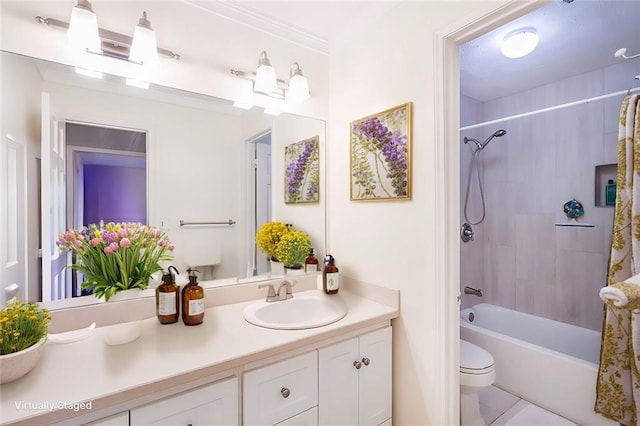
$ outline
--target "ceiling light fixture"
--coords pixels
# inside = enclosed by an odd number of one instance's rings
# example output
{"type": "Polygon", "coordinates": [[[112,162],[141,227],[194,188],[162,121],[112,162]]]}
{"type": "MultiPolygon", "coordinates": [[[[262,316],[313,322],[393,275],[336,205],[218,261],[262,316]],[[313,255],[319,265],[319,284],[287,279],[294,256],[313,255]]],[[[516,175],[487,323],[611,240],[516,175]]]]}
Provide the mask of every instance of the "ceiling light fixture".
{"type": "Polygon", "coordinates": [[[67,31],[67,37],[74,48],[83,51],[87,50],[99,52],[101,43],[100,41],[96,14],[93,10],[90,2],[86,0],[79,0],[72,10],[70,20],[67,31]]]}
{"type": "Polygon", "coordinates": [[[252,93],[286,101],[290,103],[299,102],[308,99],[310,96],[308,80],[303,74],[298,62],[294,62],[290,68],[290,79],[288,84],[284,80],[278,79],[267,55],[266,51],[262,51],[260,56],[258,69],[251,73],[234,69],[230,69],[230,73],[235,76],[253,81],[252,93]]]}
{"type": "MultiPolygon", "coordinates": [[[[153,47],[155,43],[155,33],[151,28],[145,11],[134,30],[134,37],[132,37],[97,27],[97,18],[96,27],[97,43],[90,33],[86,29],[82,31],[76,28],[89,28],[88,24],[81,22],[80,27],[75,26],[74,14],[78,16],[87,18],[87,23],[91,15],[95,16],[88,1],[84,0],[78,0],[78,5],[74,6],[70,23],[52,18],[35,17],[36,22],[67,31],[69,39],[75,47],[87,52],[127,61],[142,65],[153,61],[153,47]],[[146,46],[141,54],[136,53],[137,47],[133,44],[138,44],[138,40],[146,40],[146,46]],[[85,36],[78,36],[79,33],[89,34],[85,36]],[[142,34],[143,38],[139,39],[138,34],[142,34]],[[80,37],[81,41],[77,41],[76,37],[80,37]],[[82,41],[93,40],[87,43],[82,41]]],[[[172,59],[180,59],[180,55],[171,51],[155,46],[156,53],[172,59]]]]}
{"type": "Polygon", "coordinates": [[[533,51],[538,45],[539,38],[535,29],[533,28],[522,28],[511,32],[504,38],[501,47],[501,51],[504,56],[508,58],[519,58],[527,55],[533,51]]]}
{"type": "Polygon", "coordinates": [[[75,67],[75,72],[78,74],[94,78],[101,79],[103,78],[103,74],[100,72],[94,70],[84,69],[86,68],[75,67]]]}
{"type": "Polygon", "coordinates": [[[147,18],[147,12],[145,11],[134,29],[134,33],[129,55],[129,60],[146,64],[154,62],[158,56],[156,37],[155,31],[151,27],[150,22],[147,18]]]}
{"type": "Polygon", "coordinates": [[[142,80],[140,80],[129,78],[125,78],[125,83],[130,86],[144,89],[148,89],[150,87],[150,83],[142,80]]]}

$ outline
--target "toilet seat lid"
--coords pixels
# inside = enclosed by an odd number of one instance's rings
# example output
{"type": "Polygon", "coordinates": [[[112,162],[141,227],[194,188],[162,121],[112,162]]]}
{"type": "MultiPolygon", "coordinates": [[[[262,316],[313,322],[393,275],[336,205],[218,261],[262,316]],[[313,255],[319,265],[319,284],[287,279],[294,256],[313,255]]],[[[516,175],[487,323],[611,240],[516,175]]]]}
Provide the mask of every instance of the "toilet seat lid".
{"type": "Polygon", "coordinates": [[[479,372],[493,366],[494,362],[494,358],[490,353],[478,346],[464,340],[460,340],[460,369],[468,373],[474,371],[479,372]]]}

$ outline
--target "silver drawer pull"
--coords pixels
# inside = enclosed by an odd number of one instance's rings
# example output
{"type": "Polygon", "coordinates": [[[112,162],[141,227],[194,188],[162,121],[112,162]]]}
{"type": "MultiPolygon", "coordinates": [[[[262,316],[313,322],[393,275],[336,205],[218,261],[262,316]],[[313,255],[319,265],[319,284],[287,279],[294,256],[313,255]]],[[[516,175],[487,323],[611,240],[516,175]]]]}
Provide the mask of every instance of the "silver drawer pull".
{"type": "Polygon", "coordinates": [[[354,367],[359,370],[362,366],[361,362],[357,361],[354,361],[353,364],[354,367]]]}
{"type": "Polygon", "coordinates": [[[290,389],[283,387],[281,390],[281,394],[284,398],[288,398],[290,395],[290,389]]]}
{"type": "Polygon", "coordinates": [[[368,366],[370,363],[370,359],[365,357],[362,359],[362,363],[366,366],[368,366]]]}

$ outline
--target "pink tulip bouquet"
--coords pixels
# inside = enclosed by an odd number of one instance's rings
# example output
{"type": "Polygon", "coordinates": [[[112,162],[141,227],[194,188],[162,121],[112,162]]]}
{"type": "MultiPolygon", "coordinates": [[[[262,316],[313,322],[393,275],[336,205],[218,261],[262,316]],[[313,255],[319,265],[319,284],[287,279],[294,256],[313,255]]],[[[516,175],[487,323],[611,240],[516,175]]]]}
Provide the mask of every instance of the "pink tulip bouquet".
{"type": "Polygon", "coordinates": [[[77,262],[69,267],[87,276],[81,289],[92,288],[94,295],[98,298],[104,297],[108,301],[115,293],[129,289],[138,288],[142,290],[147,288],[152,274],[162,269],[158,262],[171,260],[174,247],[164,232],[158,228],[138,223],[115,223],[111,222],[103,226],[93,224],[81,229],[70,229],[60,236],[57,242],[59,248],[69,250],[76,254],[77,262]]]}

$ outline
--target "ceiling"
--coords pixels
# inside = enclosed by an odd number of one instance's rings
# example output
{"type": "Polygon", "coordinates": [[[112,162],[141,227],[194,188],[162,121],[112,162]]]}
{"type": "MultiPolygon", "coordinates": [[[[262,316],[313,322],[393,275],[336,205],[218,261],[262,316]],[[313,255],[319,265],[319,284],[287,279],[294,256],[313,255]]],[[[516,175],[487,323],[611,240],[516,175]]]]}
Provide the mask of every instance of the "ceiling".
{"type": "MultiPolygon", "coordinates": [[[[628,56],[640,53],[640,0],[554,0],[548,4],[536,10],[461,46],[460,51],[461,77],[461,93],[483,102],[617,63],[624,59],[614,57],[614,51],[626,46],[628,56]],[[537,49],[530,55],[516,59],[508,59],[502,56],[499,43],[509,32],[522,27],[536,27],[540,40],[537,49]]],[[[394,1],[262,1],[250,0],[239,2],[222,2],[240,13],[238,20],[248,23],[247,16],[259,21],[255,26],[265,28],[265,22],[270,23],[270,32],[287,31],[306,35],[307,43],[317,49],[329,52],[331,43],[339,42],[341,34],[368,20],[374,19],[398,4],[394,1]]],[[[636,74],[640,74],[640,58],[632,60],[639,65],[636,74]]],[[[633,74],[629,84],[634,85],[633,74]]],[[[432,2],[434,8],[438,2],[432,2]]],[[[220,12],[228,14],[229,10],[220,12]]]]}

